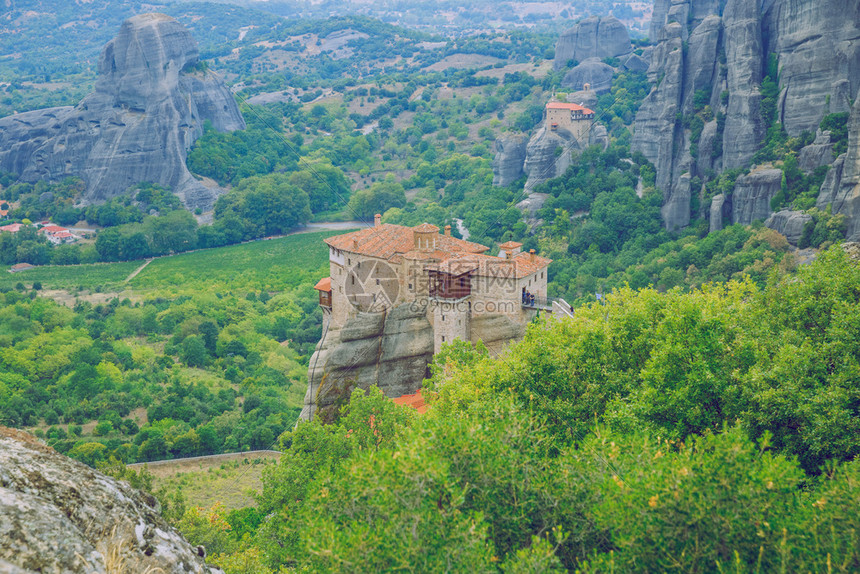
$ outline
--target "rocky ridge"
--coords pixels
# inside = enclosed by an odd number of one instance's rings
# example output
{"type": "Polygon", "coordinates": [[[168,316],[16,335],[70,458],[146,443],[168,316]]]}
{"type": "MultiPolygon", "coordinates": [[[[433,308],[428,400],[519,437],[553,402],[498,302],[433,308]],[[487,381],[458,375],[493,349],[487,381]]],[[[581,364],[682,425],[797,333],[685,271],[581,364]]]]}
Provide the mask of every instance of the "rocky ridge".
{"type": "MultiPolygon", "coordinates": [[[[690,223],[691,196],[702,193],[702,188],[690,189],[693,181],[705,181],[726,169],[748,167],[768,131],[762,117],[760,89],[769,53],[778,59],[780,91],[776,117],[791,137],[807,130],[815,132],[824,114],[847,111],[860,88],[860,26],[855,18],[845,18],[845,14],[860,14],[860,0],[655,0],[651,36],[655,43],[648,74],[653,89],[641,106],[635,122],[632,148],[643,153],[657,168],[657,186],[664,194],[663,217],[666,228],[677,229],[690,223]],[[697,141],[693,141],[689,119],[707,107],[711,110],[697,141]]],[[[821,139],[806,153],[804,167],[827,165],[832,159],[824,150],[828,143],[821,139]]],[[[711,222],[711,228],[720,228],[724,222],[711,222]]],[[[721,207],[710,212],[722,213],[721,207]]]]}
{"type": "Polygon", "coordinates": [[[0,571],[15,574],[32,574],[36,572],[162,572],[166,574],[224,574],[221,570],[205,565],[203,547],[193,547],[174,529],[161,518],[156,499],[60,454],[23,432],[0,426],[0,571]]]}
{"type": "Polygon", "coordinates": [[[104,46],[99,63],[99,75],[94,91],[74,107],[59,107],[23,113],[0,119],[0,169],[18,174],[22,181],[59,180],[69,176],[80,176],[88,184],[82,199],[85,204],[99,203],[121,194],[138,182],[153,182],[172,189],[188,208],[210,209],[220,190],[205,187],[190,174],[185,163],[187,151],[202,133],[204,121],[209,121],[220,131],[244,130],[245,124],[231,93],[220,79],[208,72],[200,61],[196,43],[191,35],[179,22],[164,14],[144,14],[125,20],[116,38],[104,46]]]}

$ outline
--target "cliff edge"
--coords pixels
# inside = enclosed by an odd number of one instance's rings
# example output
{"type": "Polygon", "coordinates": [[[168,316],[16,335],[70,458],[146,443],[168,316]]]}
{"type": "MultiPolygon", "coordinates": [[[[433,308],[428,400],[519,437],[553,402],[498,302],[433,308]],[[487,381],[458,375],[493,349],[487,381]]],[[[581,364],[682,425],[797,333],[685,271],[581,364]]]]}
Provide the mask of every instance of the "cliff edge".
{"type": "Polygon", "coordinates": [[[162,572],[166,574],[223,574],[221,570],[205,565],[202,548],[193,547],[160,517],[156,499],[121,482],[106,476],[45,446],[29,434],[0,426],[0,572],[29,574],[35,572],[77,572],[100,573],[115,571],[120,563],[126,572],[162,572]]]}

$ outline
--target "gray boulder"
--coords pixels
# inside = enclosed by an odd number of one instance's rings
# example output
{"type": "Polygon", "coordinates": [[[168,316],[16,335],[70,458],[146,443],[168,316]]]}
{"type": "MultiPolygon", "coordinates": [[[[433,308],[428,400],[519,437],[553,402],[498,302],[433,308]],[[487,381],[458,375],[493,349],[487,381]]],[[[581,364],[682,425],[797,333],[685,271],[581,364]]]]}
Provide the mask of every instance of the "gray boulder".
{"type": "Polygon", "coordinates": [[[571,150],[581,150],[577,141],[573,138],[564,137],[564,133],[551,131],[542,126],[532,137],[527,146],[524,170],[528,177],[525,187],[527,191],[531,190],[536,186],[550,179],[558,177],[564,173],[571,164],[571,150]]]}
{"type": "Polygon", "coordinates": [[[609,92],[611,88],[613,78],[615,71],[612,67],[596,59],[591,59],[581,63],[571,70],[567,72],[562,80],[561,85],[563,88],[575,90],[584,90],[587,83],[590,87],[590,90],[597,94],[609,92]]]}
{"type": "Polygon", "coordinates": [[[82,199],[85,204],[102,202],[125,192],[130,186],[142,182],[153,182],[172,189],[188,208],[210,209],[220,190],[205,187],[192,177],[185,165],[187,151],[203,131],[203,123],[208,120],[220,131],[244,129],[245,125],[234,99],[222,81],[201,65],[196,44],[189,32],[173,18],[162,14],[144,14],[125,20],[116,38],[104,46],[99,63],[99,75],[94,92],[86,97],[75,107],[54,108],[19,114],[0,119],[0,169],[19,174],[22,181],[59,180],[72,175],[80,177],[88,184],[82,199]]]}
{"type": "Polygon", "coordinates": [[[497,138],[494,144],[494,157],[492,165],[494,174],[493,185],[500,186],[507,186],[519,179],[523,174],[524,163],[526,158],[526,149],[528,141],[528,137],[524,135],[507,135],[497,138]]]}
{"type": "Polygon", "coordinates": [[[201,549],[193,547],[160,516],[157,501],[152,497],[56,452],[25,433],[0,426],[0,572],[108,572],[107,556],[112,555],[125,565],[124,572],[163,572],[167,574],[213,574],[222,571],[206,566],[201,549]]]}
{"type": "Polygon", "coordinates": [[[556,46],[554,65],[556,70],[564,68],[570,60],[580,62],[593,58],[601,59],[618,57],[631,52],[632,48],[628,31],[622,22],[613,16],[603,17],[592,16],[578,23],[572,28],[564,32],[559,39],[556,46]]]}
{"type": "Polygon", "coordinates": [[[778,232],[785,236],[788,241],[791,245],[797,246],[803,233],[804,228],[808,222],[812,221],[812,217],[808,214],[799,211],[783,210],[770,216],[765,222],[765,226],[778,232]]]}
{"type": "Polygon", "coordinates": [[[818,130],[816,137],[813,143],[801,149],[798,157],[798,161],[800,169],[809,174],[819,167],[832,164],[834,160],[833,153],[834,145],[831,143],[830,132],[818,130]]]}
{"type": "Polygon", "coordinates": [[[736,224],[748,225],[757,220],[765,220],[771,216],[771,200],[781,190],[782,174],[781,169],[763,169],[740,177],[736,181],[732,199],[732,222],[736,224]]]}
{"type": "Polygon", "coordinates": [[[649,62],[644,58],[636,54],[632,53],[621,58],[621,66],[628,71],[640,73],[646,73],[649,67],[649,62]]]}
{"type": "Polygon", "coordinates": [[[596,110],[598,99],[598,94],[590,89],[588,90],[581,90],[570,93],[567,97],[568,102],[577,104],[592,110],[596,110]]]}

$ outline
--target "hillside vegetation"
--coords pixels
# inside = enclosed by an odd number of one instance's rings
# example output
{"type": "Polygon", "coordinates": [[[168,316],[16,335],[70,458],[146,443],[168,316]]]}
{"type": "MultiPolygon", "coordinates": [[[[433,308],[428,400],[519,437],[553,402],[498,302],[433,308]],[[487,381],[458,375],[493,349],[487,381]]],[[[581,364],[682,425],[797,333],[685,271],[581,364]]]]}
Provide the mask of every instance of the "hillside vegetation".
{"type": "Polygon", "coordinates": [[[837,247],[793,274],[770,273],[763,288],[748,280],[706,285],[692,292],[621,289],[607,296],[606,304],[581,307],[572,319],[532,324],[525,340],[500,357],[458,342],[436,356],[424,393],[432,406],[422,417],[385,399],[378,390],[356,391],[336,424],[306,423],[280,437],[281,463],[265,471],[257,509],[226,513],[211,509],[209,529],[187,517],[180,524],[193,541],[206,539],[221,553],[212,559],[232,572],[274,572],[284,567],[317,572],[381,571],[400,566],[418,571],[541,572],[560,571],[851,572],[860,567],[856,508],[860,476],[856,379],[860,357],[860,267],[837,247]]]}
{"type": "Polygon", "coordinates": [[[271,448],[279,434],[295,424],[305,390],[307,359],[322,331],[314,284],[327,270],[327,250],[322,240],[328,233],[313,233],[154,260],[127,284],[123,281],[138,265],[126,263],[41,268],[0,277],[0,418],[6,425],[29,428],[59,451],[91,464],[113,458],[127,463],[168,458],[271,448]],[[39,288],[68,303],[70,308],[40,296],[39,288]]]}

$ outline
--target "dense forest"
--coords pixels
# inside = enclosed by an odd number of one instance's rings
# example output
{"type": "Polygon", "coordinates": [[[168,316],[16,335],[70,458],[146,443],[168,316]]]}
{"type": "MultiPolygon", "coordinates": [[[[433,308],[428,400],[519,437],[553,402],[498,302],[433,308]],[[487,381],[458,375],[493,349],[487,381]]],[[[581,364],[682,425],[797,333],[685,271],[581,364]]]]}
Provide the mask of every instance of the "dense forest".
{"type": "Polygon", "coordinates": [[[860,567],[857,533],[858,427],[856,380],[859,356],[860,265],[835,246],[796,273],[771,270],[761,288],[749,280],[707,285],[692,292],[620,289],[598,302],[579,308],[571,321],[540,321],[504,356],[491,356],[484,347],[455,343],[436,356],[424,391],[431,408],[424,416],[386,400],[378,390],[356,391],[335,424],[306,423],[281,436],[282,462],[266,471],[257,507],[227,512],[220,508],[187,510],[177,523],[194,543],[205,543],[228,572],[276,572],[283,568],[318,572],[381,571],[401,567],[418,571],[541,572],[564,571],[851,572],[860,567]]]}

